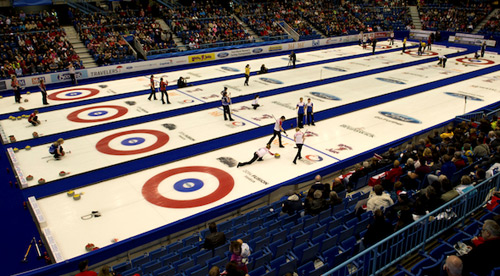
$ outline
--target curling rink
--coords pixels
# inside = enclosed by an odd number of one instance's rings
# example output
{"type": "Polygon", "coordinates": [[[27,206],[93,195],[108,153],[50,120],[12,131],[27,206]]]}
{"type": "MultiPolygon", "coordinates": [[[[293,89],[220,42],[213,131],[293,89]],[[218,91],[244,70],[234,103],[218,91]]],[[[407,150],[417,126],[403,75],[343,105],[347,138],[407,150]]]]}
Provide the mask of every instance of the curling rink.
{"type": "MultiPolygon", "coordinates": [[[[262,106],[253,111],[248,101],[236,103],[231,106],[234,122],[223,121],[221,108],[213,108],[115,129],[84,135],[66,140],[63,146],[70,153],[57,162],[48,154],[49,144],[34,145],[30,150],[10,151],[11,158],[16,160],[20,176],[33,175],[35,180],[25,183],[27,188],[38,185],[35,179],[42,177],[47,181],[46,185],[56,185],[61,170],[69,172],[65,177],[73,177],[107,167],[146,157],[264,126],[270,135],[133,173],[124,171],[123,176],[74,189],[76,194],[81,193],[81,200],[74,201],[66,192],[35,199],[44,220],[42,231],[51,235],[60,261],[86,253],[84,246],[89,241],[100,247],[111,244],[113,239],[124,240],[154,229],[188,218],[201,217],[211,209],[235,202],[241,198],[276,186],[305,174],[331,165],[451,119],[458,115],[475,110],[498,101],[500,72],[489,73],[420,93],[317,122],[315,126],[305,126],[306,139],[301,158],[295,166],[292,161],[296,153],[293,140],[294,130],[285,125],[289,137],[283,136],[284,148],[279,148],[276,137],[270,151],[281,153],[279,160],[267,154],[262,161],[236,169],[236,163],[250,160],[255,151],[266,144],[272,133],[273,116],[297,117],[295,107],[300,97],[311,98],[317,112],[408,89],[498,65],[500,56],[491,54],[479,61],[462,55],[448,59],[447,68],[437,67],[437,55],[456,53],[461,50],[433,46],[433,51],[423,56],[416,56],[414,50],[402,55],[397,51],[286,70],[250,77],[250,87],[243,87],[243,77],[168,91],[172,105],[162,105],[160,101],[147,101],[147,94],[106,101],[106,93],[98,93],[91,97],[103,97],[100,103],[56,110],[40,114],[42,125],[33,128],[24,120],[18,121],[4,120],[0,122],[5,133],[23,140],[32,140],[31,133],[35,130],[47,135],[58,134],[68,130],[83,129],[88,125],[102,124],[212,101],[219,101],[222,87],[227,86],[233,97],[258,93],[290,86],[290,91],[261,98],[259,102],[262,106]],[[304,89],[293,87],[318,79],[320,74],[325,79],[416,61],[423,60],[420,64],[349,79],[321,84],[304,89]],[[98,210],[103,216],[83,219],[94,210],[98,210]]],[[[198,74],[201,81],[230,75],[217,67],[237,67],[241,76],[245,64],[250,63],[255,72],[263,62],[270,68],[275,68],[287,62],[286,55],[267,59],[213,66],[189,70],[198,74]]],[[[303,63],[367,53],[357,45],[331,49],[300,53],[297,58],[303,63]]],[[[139,77],[75,88],[81,93],[85,88],[116,85],[124,88],[123,93],[147,89],[148,77],[139,77]]],[[[68,89],[49,91],[49,95],[63,95],[79,102],[82,94],[76,96],[59,93],[68,89]]],[[[18,107],[8,98],[0,101],[7,106],[18,107]]],[[[165,73],[174,79],[186,72],[165,73]]],[[[27,97],[40,97],[33,92],[27,97]]]]}

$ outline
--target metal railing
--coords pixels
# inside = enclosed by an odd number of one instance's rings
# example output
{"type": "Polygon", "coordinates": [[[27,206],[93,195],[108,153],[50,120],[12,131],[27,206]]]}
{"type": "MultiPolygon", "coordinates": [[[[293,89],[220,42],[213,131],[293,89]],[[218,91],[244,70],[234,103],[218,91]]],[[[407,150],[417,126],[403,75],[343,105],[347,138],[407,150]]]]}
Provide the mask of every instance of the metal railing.
{"type": "Polygon", "coordinates": [[[296,41],[299,41],[300,37],[300,35],[290,26],[283,20],[282,20],[277,24],[280,26],[296,41]]]}
{"type": "Polygon", "coordinates": [[[473,188],[411,224],[351,258],[323,274],[324,276],[339,275],[377,275],[390,267],[407,256],[425,248],[426,244],[435,239],[444,232],[458,224],[463,223],[465,219],[478,209],[483,207],[488,199],[491,191],[494,188],[498,189],[500,185],[500,173],[473,187],[473,188]]]}

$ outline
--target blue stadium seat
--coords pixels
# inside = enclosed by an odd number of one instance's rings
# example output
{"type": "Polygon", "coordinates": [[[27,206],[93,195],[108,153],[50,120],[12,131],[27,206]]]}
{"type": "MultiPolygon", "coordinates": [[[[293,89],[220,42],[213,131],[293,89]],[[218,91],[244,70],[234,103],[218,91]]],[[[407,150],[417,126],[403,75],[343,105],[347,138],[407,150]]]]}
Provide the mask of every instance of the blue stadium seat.
{"type": "Polygon", "coordinates": [[[209,258],[209,259],[205,261],[206,265],[209,267],[213,266],[213,264],[218,262],[218,261],[222,260],[221,256],[215,256],[211,258],[209,258]]]}
{"type": "Polygon", "coordinates": [[[278,271],[276,275],[279,276],[283,276],[287,273],[292,273],[296,270],[297,266],[297,261],[296,259],[280,264],[277,270],[278,271]]]}
{"type": "Polygon", "coordinates": [[[195,234],[193,235],[183,239],[182,242],[185,247],[190,245],[194,245],[200,242],[200,236],[197,234],[195,234]]]}
{"type": "Polygon", "coordinates": [[[262,267],[269,263],[272,259],[271,253],[264,253],[263,255],[253,260],[253,262],[251,265],[251,270],[254,270],[258,268],[258,267],[262,267]]]}
{"type": "Polygon", "coordinates": [[[181,241],[176,241],[172,243],[167,246],[166,247],[166,251],[167,249],[168,253],[176,252],[184,246],[181,241]]]}
{"type": "Polygon", "coordinates": [[[120,274],[125,271],[132,268],[132,266],[130,262],[129,261],[125,261],[125,262],[118,264],[112,267],[112,269],[116,274],[120,274]]]}
{"type": "Polygon", "coordinates": [[[314,270],[315,270],[314,262],[310,261],[302,265],[297,268],[297,274],[301,276],[309,276],[309,273],[314,270]]]}
{"type": "Polygon", "coordinates": [[[153,260],[143,265],[141,269],[143,274],[146,274],[151,273],[156,270],[164,266],[162,264],[159,260],[153,260]]]}
{"type": "Polygon", "coordinates": [[[227,244],[227,243],[218,247],[213,250],[213,256],[223,256],[225,252],[229,250],[228,248],[229,248],[227,244]]]}
{"type": "Polygon", "coordinates": [[[266,247],[270,244],[270,237],[266,237],[261,239],[256,242],[254,247],[253,250],[257,251],[262,249],[266,247]]]}
{"type": "Polygon", "coordinates": [[[177,273],[185,271],[186,269],[195,265],[195,263],[193,259],[189,258],[185,259],[182,259],[178,261],[173,263],[172,265],[176,270],[177,273]]]}
{"type": "Polygon", "coordinates": [[[353,236],[354,230],[355,230],[354,227],[352,227],[344,230],[340,233],[338,243],[340,243],[345,240],[352,236],[353,236]]]}
{"type": "Polygon", "coordinates": [[[163,266],[167,266],[172,264],[180,259],[180,255],[175,252],[173,252],[159,258],[160,262],[162,262],[163,266]]]}
{"type": "Polygon", "coordinates": [[[199,249],[193,245],[189,245],[191,246],[184,247],[178,250],[178,254],[182,255],[181,256],[181,258],[185,258],[189,257],[193,254],[200,251],[199,250],[199,249]]]}
{"type": "MultiPolygon", "coordinates": [[[[309,240],[310,236],[310,233],[303,233],[298,235],[293,238],[294,244],[294,246],[297,245],[301,244],[309,240]]],[[[303,232],[298,232],[301,233],[303,232]]]]}
{"type": "Polygon", "coordinates": [[[297,261],[298,265],[301,265],[308,262],[313,261],[317,258],[319,254],[320,244],[315,244],[313,245],[308,247],[303,250],[300,257],[297,256],[297,261]]]}
{"type": "Polygon", "coordinates": [[[212,251],[210,250],[203,250],[192,254],[191,256],[195,261],[196,265],[197,264],[205,265],[207,260],[211,258],[212,258],[212,251]]]}
{"type": "Polygon", "coordinates": [[[287,234],[287,230],[285,229],[271,236],[271,242],[280,241],[285,241],[286,239],[287,234]]]}
{"type": "Polygon", "coordinates": [[[142,273],[141,268],[139,267],[135,267],[133,268],[132,268],[121,273],[123,274],[120,275],[125,276],[131,276],[138,273],[142,273]]]}
{"type": "Polygon", "coordinates": [[[190,276],[191,276],[193,272],[197,272],[197,271],[201,270],[205,272],[205,275],[208,271],[207,266],[202,266],[198,264],[196,264],[196,265],[188,267],[184,267],[184,269],[179,272],[184,272],[185,275],[190,276]]]}
{"type": "Polygon", "coordinates": [[[264,266],[261,266],[251,271],[249,271],[249,275],[253,275],[257,276],[264,275],[266,272],[266,270],[264,266]]]}
{"type": "Polygon", "coordinates": [[[161,268],[154,271],[153,274],[155,276],[170,276],[175,274],[175,268],[171,266],[165,266],[161,268]]]}
{"type": "Polygon", "coordinates": [[[165,247],[161,247],[155,250],[149,252],[148,254],[151,261],[154,260],[159,259],[159,258],[168,254],[168,252],[165,247]]]}
{"type": "Polygon", "coordinates": [[[272,251],[271,250],[274,259],[275,258],[278,256],[284,255],[286,254],[292,249],[293,245],[293,241],[289,240],[288,242],[279,241],[282,242],[276,248],[274,252],[272,251]]]}
{"type": "Polygon", "coordinates": [[[286,263],[287,261],[287,260],[286,256],[282,255],[270,261],[269,265],[272,270],[276,270],[278,273],[280,265],[286,263]]]}
{"type": "Polygon", "coordinates": [[[150,261],[148,255],[144,255],[137,257],[131,260],[132,267],[140,267],[144,264],[150,261]]]}

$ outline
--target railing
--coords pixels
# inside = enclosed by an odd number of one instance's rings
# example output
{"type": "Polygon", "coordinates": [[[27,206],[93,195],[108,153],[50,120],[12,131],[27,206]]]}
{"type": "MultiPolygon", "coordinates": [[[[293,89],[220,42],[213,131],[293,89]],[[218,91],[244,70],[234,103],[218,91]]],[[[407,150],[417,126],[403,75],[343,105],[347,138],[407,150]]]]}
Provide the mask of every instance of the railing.
{"type": "Polygon", "coordinates": [[[278,24],[296,41],[299,41],[300,37],[300,35],[291,27],[283,20],[281,20],[278,24]]]}
{"type": "Polygon", "coordinates": [[[474,112],[458,116],[456,118],[460,120],[469,122],[473,121],[477,121],[476,122],[483,118],[484,118],[485,115],[484,112],[480,111],[478,112],[474,112]]]}
{"type": "Polygon", "coordinates": [[[478,209],[484,206],[492,189],[500,187],[500,173],[475,186],[470,190],[456,198],[404,228],[365,250],[339,265],[323,274],[324,276],[337,275],[377,275],[390,267],[402,259],[406,256],[424,248],[427,243],[433,240],[446,231],[459,223],[463,223],[465,219],[478,209]]]}

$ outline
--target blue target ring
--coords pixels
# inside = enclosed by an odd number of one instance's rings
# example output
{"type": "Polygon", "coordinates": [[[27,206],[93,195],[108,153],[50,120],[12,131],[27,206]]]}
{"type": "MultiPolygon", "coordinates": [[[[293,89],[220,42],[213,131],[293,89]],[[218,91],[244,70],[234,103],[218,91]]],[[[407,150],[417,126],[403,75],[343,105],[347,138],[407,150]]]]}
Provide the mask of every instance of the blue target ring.
{"type": "Polygon", "coordinates": [[[145,142],[145,139],[141,137],[130,137],[132,138],[128,138],[122,141],[121,144],[125,146],[133,146],[141,144],[145,142]]]}
{"type": "Polygon", "coordinates": [[[88,115],[90,116],[94,116],[94,117],[106,115],[108,112],[104,110],[97,110],[99,111],[94,111],[89,113],[88,115]]]}
{"type": "Polygon", "coordinates": [[[193,178],[188,178],[179,181],[174,184],[173,186],[176,191],[183,192],[193,192],[198,190],[202,188],[204,185],[203,181],[193,178]]]}
{"type": "Polygon", "coordinates": [[[83,93],[79,92],[68,92],[70,93],[66,93],[65,96],[71,97],[80,95],[83,93]]]}

